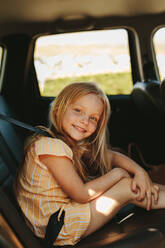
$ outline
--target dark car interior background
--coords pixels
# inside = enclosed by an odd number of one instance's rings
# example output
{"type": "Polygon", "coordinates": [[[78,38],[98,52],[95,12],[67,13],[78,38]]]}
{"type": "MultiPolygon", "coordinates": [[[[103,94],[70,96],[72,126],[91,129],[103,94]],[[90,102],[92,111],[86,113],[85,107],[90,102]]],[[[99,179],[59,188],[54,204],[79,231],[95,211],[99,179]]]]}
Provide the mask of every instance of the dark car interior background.
{"type": "MultiPolygon", "coordinates": [[[[37,67],[38,62],[43,73],[42,58],[37,57],[37,42],[40,37],[65,35],[74,33],[80,35],[84,32],[91,33],[95,31],[122,30],[126,33],[128,48],[129,76],[122,80],[127,85],[129,79],[131,89],[125,92],[111,93],[110,83],[106,85],[108,90],[107,94],[111,105],[111,115],[108,127],[108,135],[112,147],[118,148],[127,153],[129,144],[134,142],[142,153],[145,163],[159,168],[159,164],[165,165],[165,83],[163,74],[165,49],[165,37],[160,47],[162,59],[162,65],[160,69],[154,37],[158,31],[165,27],[165,0],[141,0],[137,1],[131,0],[86,0],[82,1],[70,0],[37,0],[33,1],[19,0],[1,2],[0,13],[0,113],[11,117],[34,126],[49,124],[48,115],[51,103],[55,95],[47,94],[42,92],[37,67]]],[[[15,177],[17,167],[21,164],[23,157],[23,146],[26,138],[31,132],[0,119],[0,247],[18,247],[37,248],[44,247],[41,240],[34,236],[26,224],[15,201],[12,189],[13,178],[15,177]]],[[[124,211],[101,229],[83,240],[74,247],[90,248],[100,247],[132,247],[155,247],[160,248],[165,246],[165,210],[148,211],[130,206],[124,211]]],[[[143,166],[144,164],[136,149],[132,152],[134,158],[143,166]]],[[[58,89],[61,81],[58,77],[53,87],[58,89]]],[[[93,48],[91,44],[86,51],[87,56],[93,48]]],[[[156,174],[159,182],[165,175],[156,174]]],[[[68,71],[72,69],[69,61],[66,65],[68,71]]],[[[46,85],[50,85],[52,79],[48,78],[46,85]]],[[[114,84],[120,83],[120,77],[118,77],[114,84]]],[[[50,54],[56,55],[56,51],[50,50],[50,54]]],[[[56,67],[53,67],[53,72],[56,78],[56,67]]],[[[104,40],[101,48],[105,49],[104,44],[108,40],[104,40]]],[[[77,77],[72,77],[72,81],[80,79],[77,77]]],[[[62,48],[68,49],[67,42],[62,48]]],[[[125,66],[127,56],[123,58],[125,66]]],[[[77,47],[73,41],[72,48],[77,47]]],[[[43,57],[45,62],[48,57],[43,57]]],[[[88,41],[88,35],[84,40],[88,41]]],[[[60,41],[63,42],[64,36],[60,41]]]]}

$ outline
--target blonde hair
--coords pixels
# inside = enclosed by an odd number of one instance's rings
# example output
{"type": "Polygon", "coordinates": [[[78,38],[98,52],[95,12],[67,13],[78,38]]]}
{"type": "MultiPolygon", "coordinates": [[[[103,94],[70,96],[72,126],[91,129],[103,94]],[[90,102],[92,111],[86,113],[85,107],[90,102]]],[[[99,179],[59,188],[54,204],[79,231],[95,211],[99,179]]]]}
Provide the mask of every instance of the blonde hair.
{"type": "Polygon", "coordinates": [[[110,170],[110,160],[108,154],[108,150],[106,136],[106,128],[110,113],[110,108],[109,101],[107,97],[102,90],[98,87],[96,83],[79,82],[70,84],[63,89],[53,102],[51,108],[49,116],[51,125],[50,129],[51,133],[53,133],[55,137],[60,138],[65,142],[72,148],[75,165],[77,171],[83,180],[87,181],[100,175],[104,174],[110,170]],[[88,94],[94,94],[98,96],[102,100],[103,104],[103,112],[99,121],[97,127],[96,131],[89,137],[82,141],[74,143],[65,133],[62,127],[62,119],[68,107],[72,102],[81,97],[88,94]]]}
{"type": "MultiPolygon", "coordinates": [[[[106,128],[110,113],[110,106],[109,101],[107,97],[104,93],[98,86],[96,83],[86,82],[79,82],[70,84],[63,89],[55,99],[52,103],[51,108],[49,115],[50,123],[50,128],[40,127],[48,132],[53,137],[58,138],[62,140],[72,148],[73,154],[74,165],[80,177],[86,182],[101,175],[103,175],[111,169],[110,158],[108,154],[108,150],[106,136],[106,128]],[[79,98],[89,94],[94,94],[98,96],[102,100],[103,104],[103,111],[98,123],[96,131],[89,137],[82,141],[78,142],[74,142],[64,131],[62,127],[62,119],[69,105],[74,101],[79,98]]],[[[27,142],[25,148],[25,154],[30,145],[31,145],[38,139],[39,139],[41,135],[33,135],[27,142]]]]}

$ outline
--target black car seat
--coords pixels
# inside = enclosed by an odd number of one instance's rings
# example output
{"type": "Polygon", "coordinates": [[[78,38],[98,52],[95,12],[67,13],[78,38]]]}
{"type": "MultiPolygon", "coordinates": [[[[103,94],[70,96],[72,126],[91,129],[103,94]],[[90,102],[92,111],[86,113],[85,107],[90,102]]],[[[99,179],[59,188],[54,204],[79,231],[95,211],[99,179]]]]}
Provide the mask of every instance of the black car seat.
{"type": "Polygon", "coordinates": [[[150,81],[142,82],[136,82],[133,88],[131,95],[133,101],[137,108],[143,112],[145,111],[149,112],[153,112],[162,111],[162,103],[160,97],[160,83],[159,81],[149,80],[150,81]]]}
{"type": "Polygon", "coordinates": [[[165,79],[163,79],[160,85],[160,95],[163,107],[164,111],[165,109],[165,79]]]}
{"type": "MultiPolygon", "coordinates": [[[[23,154],[23,141],[19,137],[16,132],[16,131],[12,125],[1,119],[0,120],[0,212],[3,217],[7,222],[16,235],[21,241],[24,247],[30,248],[33,247],[40,248],[42,247],[40,243],[26,224],[16,203],[13,191],[13,180],[19,165],[22,160],[23,154]]],[[[11,112],[9,110],[8,105],[3,97],[0,94],[0,113],[8,115],[11,115],[11,112]]]]}
{"type": "MultiPolygon", "coordinates": [[[[14,200],[12,188],[13,181],[18,165],[22,158],[22,141],[20,140],[14,127],[9,123],[0,119],[0,212],[7,221],[10,226],[25,248],[47,248],[40,240],[34,236],[32,232],[25,223],[19,210],[14,200]]],[[[115,247],[113,248],[122,247],[120,248],[129,247],[135,248],[146,247],[152,243],[152,247],[156,247],[157,243],[159,243],[159,247],[164,247],[164,219],[158,212],[146,214],[143,217],[143,209],[139,212],[137,208],[130,216],[120,217],[109,223],[92,235],[87,237],[75,246],[80,248],[89,247],[115,247]],[[151,231],[147,228],[151,226],[151,231]]],[[[9,110],[4,98],[0,96],[0,112],[9,114],[9,110]]]]}

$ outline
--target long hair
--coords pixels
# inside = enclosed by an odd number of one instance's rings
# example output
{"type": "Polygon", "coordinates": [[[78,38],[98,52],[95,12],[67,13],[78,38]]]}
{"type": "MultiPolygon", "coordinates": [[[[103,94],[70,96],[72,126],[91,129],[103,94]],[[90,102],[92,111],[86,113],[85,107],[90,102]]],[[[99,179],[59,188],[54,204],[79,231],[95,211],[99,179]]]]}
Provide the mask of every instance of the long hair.
{"type": "MultiPolygon", "coordinates": [[[[39,127],[50,133],[52,137],[61,139],[70,146],[73,152],[73,159],[75,168],[77,172],[84,182],[86,182],[90,180],[106,173],[111,169],[110,158],[108,151],[106,129],[110,113],[110,106],[109,101],[107,97],[102,90],[98,87],[96,83],[86,82],[78,82],[70,84],[63,89],[51,104],[51,109],[49,114],[50,126],[49,128],[43,127],[39,127]],[[64,131],[62,125],[62,119],[69,105],[74,101],[79,98],[89,94],[95,94],[100,98],[103,103],[103,111],[98,123],[95,131],[92,135],[85,139],[81,141],[76,142],[71,139],[64,131]]],[[[41,135],[34,135],[28,139],[25,146],[25,155],[29,148],[35,141],[41,137],[41,135]]]]}
{"type": "Polygon", "coordinates": [[[106,136],[106,128],[110,113],[110,108],[109,101],[107,97],[102,90],[98,87],[96,83],[79,82],[70,84],[63,89],[53,102],[51,108],[49,116],[50,122],[51,123],[50,130],[54,137],[60,138],[65,142],[72,148],[75,167],[78,173],[84,181],[88,181],[91,179],[104,174],[110,170],[110,160],[108,154],[108,150],[106,136]],[[103,103],[103,111],[101,116],[97,125],[96,131],[89,137],[79,142],[75,142],[68,137],[64,131],[62,127],[62,119],[68,107],[71,103],[79,98],[89,94],[95,94],[100,98],[103,103]]]}

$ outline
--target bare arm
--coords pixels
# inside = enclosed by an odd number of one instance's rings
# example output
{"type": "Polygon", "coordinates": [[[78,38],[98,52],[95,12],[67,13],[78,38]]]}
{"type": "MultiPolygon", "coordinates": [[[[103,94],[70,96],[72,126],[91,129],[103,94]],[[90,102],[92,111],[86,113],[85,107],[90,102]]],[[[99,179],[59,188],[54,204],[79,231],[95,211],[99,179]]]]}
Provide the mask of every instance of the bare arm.
{"type": "Polygon", "coordinates": [[[131,174],[134,175],[137,173],[144,173],[144,169],[138,165],[138,164],[128,157],[123,154],[119,153],[120,152],[110,151],[111,155],[111,159],[112,165],[123,168],[124,169],[131,174]]]}
{"type": "Polygon", "coordinates": [[[137,192],[137,190],[140,190],[140,193],[137,199],[138,200],[140,201],[147,197],[147,204],[146,208],[149,210],[151,208],[152,202],[152,196],[153,194],[154,198],[156,204],[158,200],[158,193],[159,189],[158,186],[153,184],[147,172],[135,162],[133,160],[126,156],[120,153],[113,151],[111,151],[111,161],[113,165],[118,166],[124,169],[128,172],[134,176],[132,182],[131,187],[132,191],[137,192]]]}
{"type": "Polygon", "coordinates": [[[71,198],[77,202],[85,203],[86,202],[90,201],[95,198],[102,194],[111,187],[124,177],[128,176],[123,172],[125,171],[118,168],[112,170],[106,174],[105,175],[86,183],[83,183],[83,182],[76,171],[72,163],[68,158],[64,157],[58,157],[50,155],[40,155],[39,157],[41,162],[45,164],[56,180],[67,195],[71,198]]]}

